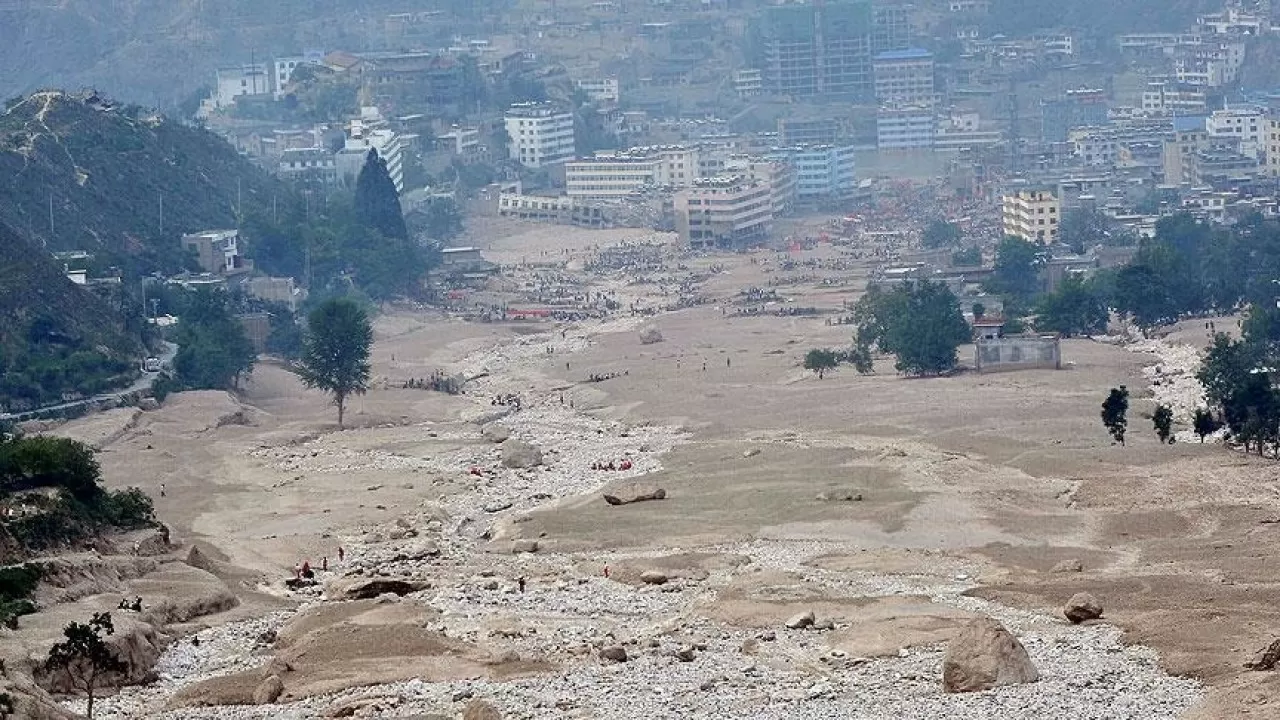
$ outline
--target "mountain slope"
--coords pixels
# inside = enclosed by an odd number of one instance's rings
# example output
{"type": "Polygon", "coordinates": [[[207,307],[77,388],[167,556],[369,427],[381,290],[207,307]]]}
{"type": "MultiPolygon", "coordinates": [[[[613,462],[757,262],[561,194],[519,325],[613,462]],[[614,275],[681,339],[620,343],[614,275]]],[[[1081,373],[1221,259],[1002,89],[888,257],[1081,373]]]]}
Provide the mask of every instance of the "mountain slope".
{"type": "Polygon", "coordinates": [[[75,95],[50,90],[10,102],[0,116],[0,221],[50,250],[86,250],[114,262],[142,254],[177,254],[181,232],[235,226],[238,204],[248,213],[270,208],[274,199],[291,202],[289,190],[238,155],[224,140],[202,129],[186,126],[133,106],[119,106],[92,94],[75,95]]]}
{"type": "Polygon", "coordinates": [[[141,352],[139,341],[125,332],[123,319],[96,295],[68,280],[54,261],[41,249],[30,245],[8,227],[0,223],[0,408],[21,409],[54,401],[67,391],[91,396],[129,378],[141,352]]]}

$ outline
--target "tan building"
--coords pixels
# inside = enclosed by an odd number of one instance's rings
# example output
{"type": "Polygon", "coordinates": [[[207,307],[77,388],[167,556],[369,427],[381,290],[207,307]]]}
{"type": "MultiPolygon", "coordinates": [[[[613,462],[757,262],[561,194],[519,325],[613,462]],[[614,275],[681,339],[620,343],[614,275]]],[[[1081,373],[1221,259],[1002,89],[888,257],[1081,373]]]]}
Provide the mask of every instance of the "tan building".
{"type": "Polygon", "coordinates": [[[761,241],[766,238],[772,224],[774,198],[772,184],[737,175],[711,178],[697,181],[690,187],[676,193],[674,200],[675,224],[682,241],[691,247],[739,246],[761,241]]]}
{"type": "Polygon", "coordinates": [[[202,270],[209,273],[231,273],[245,268],[244,260],[239,251],[239,230],[213,230],[183,235],[182,244],[184,250],[193,251],[202,270]]]}
{"type": "Polygon", "coordinates": [[[1003,197],[1002,206],[1003,228],[1004,235],[1016,237],[1029,241],[1047,244],[1056,242],[1058,238],[1061,212],[1060,201],[1053,192],[1046,190],[1020,190],[1003,197]]]}

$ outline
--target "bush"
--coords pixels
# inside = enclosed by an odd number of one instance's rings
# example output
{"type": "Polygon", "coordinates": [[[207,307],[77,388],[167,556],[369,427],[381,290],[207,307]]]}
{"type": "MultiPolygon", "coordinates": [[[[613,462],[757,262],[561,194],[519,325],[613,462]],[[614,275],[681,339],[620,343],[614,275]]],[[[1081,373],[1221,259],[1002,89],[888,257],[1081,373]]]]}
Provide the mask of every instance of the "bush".
{"type": "Polygon", "coordinates": [[[102,521],[121,529],[135,529],[152,526],[155,521],[153,500],[141,490],[135,487],[119,491],[108,491],[97,509],[102,521]]]}

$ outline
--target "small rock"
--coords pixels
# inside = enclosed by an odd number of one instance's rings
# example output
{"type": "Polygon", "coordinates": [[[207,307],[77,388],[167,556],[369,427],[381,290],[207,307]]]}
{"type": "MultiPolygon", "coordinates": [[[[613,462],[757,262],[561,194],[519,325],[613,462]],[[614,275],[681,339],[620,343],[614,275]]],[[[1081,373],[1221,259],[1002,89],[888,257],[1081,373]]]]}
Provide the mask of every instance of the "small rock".
{"type": "Polygon", "coordinates": [[[483,511],[487,513],[497,513],[511,508],[514,505],[512,501],[506,500],[508,501],[497,501],[489,503],[483,506],[483,511]]]}
{"type": "Polygon", "coordinates": [[[383,486],[380,484],[377,484],[366,487],[366,491],[372,492],[380,490],[383,486]]]}
{"type": "Polygon", "coordinates": [[[656,570],[647,570],[641,573],[640,578],[641,582],[651,585],[662,585],[668,583],[668,578],[666,574],[656,570]]]}
{"type": "Polygon", "coordinates": [[[675,652],[674,655],[677,659],[683,662],[690,662],[697,658],[696,649],[691,645],[685,645],[675,652]]]}
{"type": "Polygon", "coordinates": [[[1081,592],[1073,596],[1067,603],[1064,609],[1064,615],[1071,623],[1076,624],[1086,621],[1101,618],[1103,614],[1103,608],[1099,601],[1089,593],[1081,592]]]}
{"type": "Polygon", "coordinates": [[[620,663],[627,662],[628,658],[627,651],[621,646],[613,645],[615,646],[606,646],[599,651],[599,658],[604,661],[620,663]]]}
{"type": "Polygon", "coordinates": [[[772,642],[776,640],[776,633],[772,630],[767,630],[758,635],[758,639],[765,642],[772,642]]]}
{"type": "Polygon", "coordinates": [[[757,448],[752,448],[743,452],[742,457],[747,458],[753,457],[759,455],[761,451],[757,448]]]}
{"type": "Polygon", "coordinates": [[[797,614],[788,619],[785,623],[785,627],[789,629],[803,629],[812,626],[815,622],[816,618],[813,611],[805,611],[807,612],[797,614]]]}
{"type": "Polygon", "coordinates": [[[759,641],[753,638],[746,639],[740,647],[740,652],[745,655],[753,655],[757,653],[759,648],[759,641]]]}
{"type": "Polygon", "coordinates": [[[811,627],[815,630],[824,631],[830,631],[835,629],[835,623],[830,619],[824,619],[814,623],[811,627]]]}
{"type": "Polygon", "coordinates": [[[473,691],[469,688],[464,688],[464,689],[456,691],[451,695],[451,701],[456,703],[473,697],[473,691]]]}

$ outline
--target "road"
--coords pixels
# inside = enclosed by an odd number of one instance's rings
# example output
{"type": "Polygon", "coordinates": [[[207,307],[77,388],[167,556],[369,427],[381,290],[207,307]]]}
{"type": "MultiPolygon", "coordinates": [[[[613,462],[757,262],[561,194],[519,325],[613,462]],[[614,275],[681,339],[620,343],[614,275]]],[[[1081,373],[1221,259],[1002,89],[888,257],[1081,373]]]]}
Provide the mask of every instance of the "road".
{"type": "MultiPolygon", "coordinates": [[[[144,372],[136,381],[126,388],[116,390],[89,398],[56,404],[18,413],[0,413],[0,421],[19,422],[49,411],[60,411],[86,405],[117,401],[123,397],[149,388],[160,372],[144,372]]],[[[164,349],[159,356],[162,369],[170,368],[178,350],[178,345],[163,340],[164,349]]]]}

